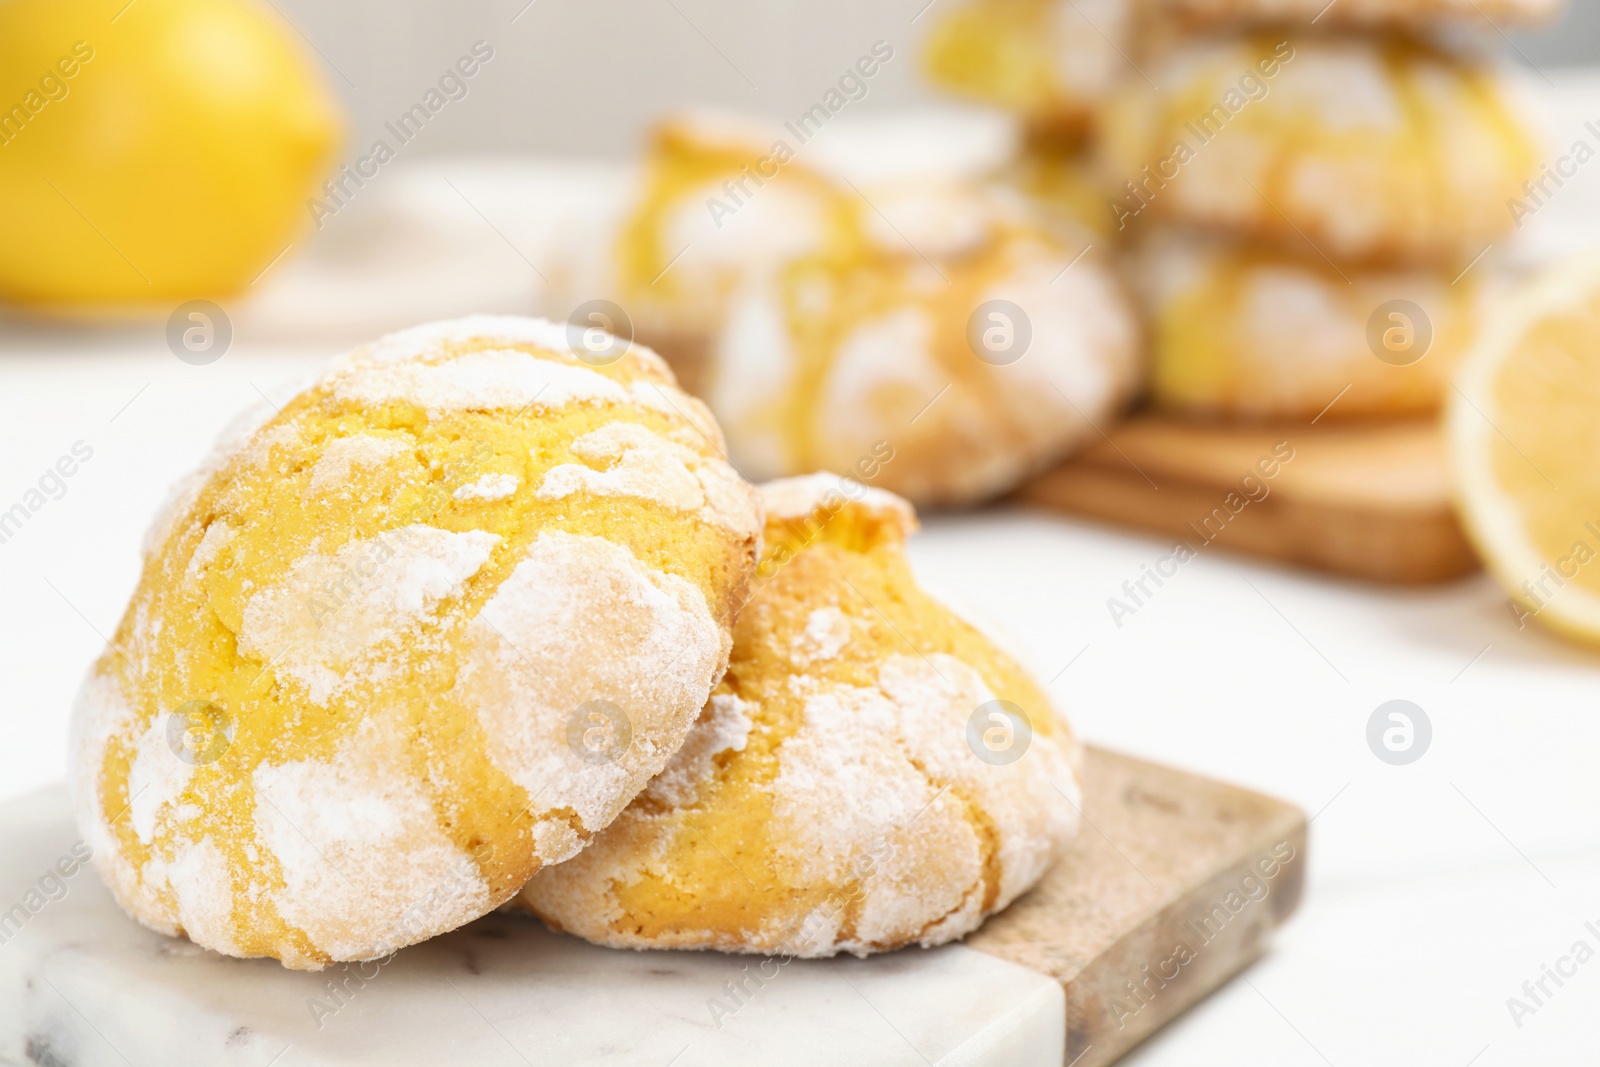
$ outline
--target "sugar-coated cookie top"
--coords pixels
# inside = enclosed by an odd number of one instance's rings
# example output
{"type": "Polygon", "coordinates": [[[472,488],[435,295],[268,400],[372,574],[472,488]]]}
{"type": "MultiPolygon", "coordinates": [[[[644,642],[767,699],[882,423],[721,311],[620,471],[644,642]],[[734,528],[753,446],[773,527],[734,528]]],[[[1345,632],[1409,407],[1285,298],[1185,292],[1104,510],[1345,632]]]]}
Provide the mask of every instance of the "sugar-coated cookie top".
{"type": "Polygon", "coordinates": [[[1151,65],[1153,83],[1129,82],[1110,104],[1101,153],[1105,182],[1118,191],[1110,205],[1120,232],[1137,238],[1161,220],[1178,221],[1302,252],[1308,245],[1340,265],[1407,261],[1437,266],[1454,276],[1487,244],[1516,224],[1507,204],[1537,172],[1542,149],[1514,77],[1495,65],[1403,35],[1331,36],[1264,29],[1244,36],[1187,42],[1151,65]]]}

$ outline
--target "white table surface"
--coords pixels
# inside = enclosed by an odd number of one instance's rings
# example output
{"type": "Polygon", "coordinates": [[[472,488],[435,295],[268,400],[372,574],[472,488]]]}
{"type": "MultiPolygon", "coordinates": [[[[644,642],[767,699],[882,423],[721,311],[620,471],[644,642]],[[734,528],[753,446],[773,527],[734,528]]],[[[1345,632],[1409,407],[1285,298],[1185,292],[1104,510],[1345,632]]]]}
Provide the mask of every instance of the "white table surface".
{"type": "MultiPolygon", "coordinates": [[[[1307,901],[1268,957],[1136,1052],[1130,1064],[1319,1064],[1593,1064],[1600,1005],[1600,957],[1586,964],[1518,1027],[1505,1003],[1582,938],[1600,952],[1600,868],[1600,658],[1533,628],[1519,630],[1502,594],[1483,576],[1428,591],[1393,591],[1203,553],[1119,629],[1105,602],[1169,548],[1152,538],[1020,510],[933,518],[912,549],[924,580],[1012,638],[1090,741],[1288,797],[1314,815],[1307,901]],[[1366,747],[1366,721],[1378,704],[1401,697],[1423,707],[1434,725],[1432,749],[1412,766],[1387,766],[1366,747]]],[[[0,325],[0,512],[80,440],[95,454],[0,552],[0,801],[62,778],[69,710],[81,675],[115,625],[137,577],[139,538],[169,485],[194,464],[232,415],[346,347],[327,306],[299,331],[278,310],[313,300],[334,278],[314,254],[267,281],[255,307],[240,311],[240,339],[218,363],[191,367],[167,351],[158,322],[129,333],[0,325]]],[[[454,218],[479,226],[468,256],[495,285],[408,288],[403,307],[343,308],[358,338],[390,314],[422,318],[470,308],[516,311],[535,280],[524,251],[553,227],[549,216],[515,218],[505,176],[465,164],[412,168],[368,200],[374,217],[449,171],[475,211],[454,218]]],[[[1599,196],[1574,186],[1535,221],[1549,249],[1593,242],[1599,196]]],[[[1554,125],[1560,141],[1579,137],[1593,81],[1560,96],[1554,125]]],[[[463,250],[435,246],[434,254],[460,264],[463,250]]],[[[338,294],[352,306],[373,286],[338,294]]]]}

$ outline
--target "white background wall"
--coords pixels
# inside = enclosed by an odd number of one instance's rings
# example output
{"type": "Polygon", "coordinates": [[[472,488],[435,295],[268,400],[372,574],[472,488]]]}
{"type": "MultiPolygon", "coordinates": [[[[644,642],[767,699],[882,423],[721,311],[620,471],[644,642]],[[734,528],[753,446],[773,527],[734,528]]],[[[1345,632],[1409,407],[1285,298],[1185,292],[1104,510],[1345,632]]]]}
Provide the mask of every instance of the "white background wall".
{"type": "MultiPolygon", "coordinates": [[[[451,63],[480,38],[495,48],[495,58],[472,83],[468,98],[450,105],[408,151],[419,154],[446,151],[594,153],[620,157],[630,150],[644,121],[663,108],[693,102],[786,114],[809,106],[854,59],[880,38],[894,46],[897,56],[872,84],[866,107],[928,98],[917,69],[920,37],[953,0],[924,0],[532,0],[271,0],[325,58],[330,82],[344,95],[355,123],[356,143],[364,149],[384,122],[413,104],[451,63]]],[[[1524,59],[1543,68],[1600,62],[1600,0],[1575,0],[1562,26],[1512,38],[1524,59]]]]}
{"type": "Polygon", "coordinates": [[[695,101],[782,115],[808,107],[877,39],[891,43],[897,55],[871,83],[867,106],[927,97],[917,74],[917,44],[937,9],[912,22],[928,0],[812,0],[806,3],[763,0],[536,0],[524,10],[527,0],[458,0],[448,4],[425,0],[350,0],[332,5],[320,0],[278,0],[278,6],[329,63],[329,80],[346,99],[364,147],[384,122],[414,103],[450,64],[480,38],[494,47],[496,56],[472,82],[470,96],[447,107],[417,143],[416,151],[531,151],[623,155],[634,145],[643,122],[662,108],[695,101]]]}

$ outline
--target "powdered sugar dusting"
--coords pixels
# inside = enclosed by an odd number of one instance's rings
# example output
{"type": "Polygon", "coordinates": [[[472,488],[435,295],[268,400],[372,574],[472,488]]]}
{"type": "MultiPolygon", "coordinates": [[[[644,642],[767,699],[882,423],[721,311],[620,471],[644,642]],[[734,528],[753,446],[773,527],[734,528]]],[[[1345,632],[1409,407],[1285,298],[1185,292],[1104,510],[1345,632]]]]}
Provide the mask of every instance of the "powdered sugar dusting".
{"type": "Polygon", "coordinates": [[[558,864],[566,861],[577,855],[583,849],[585,842],[566,822],[556,819],[541,819],[535,823],[531,831],[536,853],[544,864],[558,864]]]}
{"type": "Polygon", "coordinates": [[[233,541],[238,532],[236,528],[223,521],[216,521],[207,526],[200,543],[191,557],[185,572],[185,580],[191,582],[199,580],[220,551],[233,541]]]}
{"type": "Polygon", "coordinates": [[[528,345],[553,352],[565,352],[569,350],[566,326],[545,319],[515,316],[474,315],[455,319],[430,322],[391,333],[359,351],[363,356],[382,362],[406,361],[418,355],[443,353],[448,346],[487,342],[528,345]]]}
{"type": "Polygon", "coordinates": [[[120,852],[103,803],[102,782],[105,754],[111,739],[126,737],[133,727],[134,710],[113,674],[97,668],[91,670],[80,691],[70,726],[69,749],[71,754],[68,783],[79,831],[92,850],[93,862],[104,880],[126,898],[136,892],[137,874],[120,852]]]}
{"type": "Polygon", "coordinates": [[[487,502],[503,499],[514,494],[520,484],[520,478],[511,474],[491,474],[482,475],[474,481],[456,488],[452,494],[453,499],[463,501],[469,500],[487,502]]]}
{"type": "Polygon", "coordinates": [[[914,509],[907,501],[888,491],[866,486],[849,478],[829,473],[815,473],[808,475],[778,479],[764,483],[759,487],[768,519],[788,519],[803,520],[825,506],[832,507],[848,502],[876,513],[880,518],[891,519],[905,537],[916,531],[918,524],[914,509]]]}
{"type": "Polygon", "coordinates": [[[549,469],[537,493],[541,499],[561,499],[580,493],[634,497],[651,501],[679,512],[696,514],[705,521],[742,534],[754,534],[756,518],[749,489],[725,463],[707,459],[697,451],[663,437],[642,424],[620,421],[603,426],[573,441],[572,451],[588,465],[562,464],[549,469]]]}
{"type": "Polygon", "coordinates": [[[554,467],[547,474],[537,493],[541,499],[560,499],[583,492],[605,495],[631,496],[649,500],[681,512],[696,512],[704,503],[704,495],[689,465],[698,463],[699,455],[662,437],[638,423],[614,422],[575,440],[571,451],[592,466],[565,464],[554,467]]]}
{"type": "Polygon", "coordinates": [[[167,743],[165,716],[157,716],[152,725],[141,734],[135,745],[135,756],[128,771],[129,818],[139,840],[146,845],[151,844],[155,835],[158,817],[162,810],[177,799],[187,787],[194,770],[194,766],[178,758],[167,743]]]}
{"type": "Polygon", "coordinates": [[[856,885],[861,905],[854,938],[841,941],[838,934],[802,926],[803,941],[784,946],[806,956],[828,956],[842,949],[866,952],[874,941],[899,941],[958,908],[983,876],[980,844],[959,803],[925,776],[899,744],[901,710],[878,689],[808,683],[804,725],[779,748],[780,771],[771,788],[782,856],[796,869],[799,884],[856,885]]]}
{"type": "Polygon", "coordinates": [[[659,803],[680,808],[695,805],[701,789],[711,780],[717,754],[744,750],[752,725],[748,712],[750,705],[736,695],[719,693],[713,696],[668,766],[652,780],[645,793],[659,803]]]}
{"type": "MultiPolygon", "coordinates": [[[[278,415],[268,405],[248,415],[176,494],[151,533],[152,556],[123,628],[87,683],[74,722],[73,785],[86,840],[117,899],[142,922],[227,953],[263,952],[296,967],[372,957],[468,921],[494,905],[477,857],[463,855],[443,812],[460,807],[502,845],[505,813],[451,792],[451,776],[423,779],[416,765],[433,746],[457,744],[458,699],[514,740],[485,754],[474,729],[464,760],[510,758],[518,743],[556,757],[556,770],[516,763],[533,808],[532,846],[494,872],[572,858],[670,759],[727,662],[728,632],[712,615],[754,566],[760,515],[753,493],[716,457],[721,437],[704,406],[678,391],[660,358],[636,345],[619,366],[597,371],[566,351],[562,326],[525,320],[473,320],[413,330],[345,356],[278,415]],[[467,410],[497,413],[490,431],[471,440],[523,438],[599,475],[623,463],[621,449],[591,448],[587,457],[562,451],[575,435],[613,418],[647,419],[682,464],[674,491],[694,492],[693,516],[735,511],[749,539],[717,535],[705,547],[722,557],[684,578],[648,567],[625,543],[553,533],[577,509],[558,505],[490,516],[532,543],[521,570],[474,625],[467,613],[519,559],[496,533],[409,525],[377,534],[397,480],[414,490],[424,469],[459,501],[526,500],[521,469],[496,463],[452,476],[453,444],[465,424],[423,428],[417,414],[467,410]],[[205,693],[214,666],[230,670],[235,649],[289,717],[282,737],[261,734],[273,724],[241,707],[240,744],[213,767],[195,769],[165,744],[170,693],[205,693]],[[573,710],[591,699],[629,708],[631,735],[612,768],[584,762],[566,737],[573,710]],[[313,500],[371,487],[361,510],[323,510],[303,541],[273,536],[273,493],[288,480],[313,500]],[[179,621],[214,611],[236,642],[187,641],[179,621]],[[538,410],[581,404],[596,410],[540,420],[538,410]],[[275,911],[306,936],[261,921],[275,911]]],[[[654,524],[707,536],[693,521],[655,508],[654,524]]],[[[636,537],[653,551],[660,541],[648,532],[636,537]]],[[[232,685],[216,699],[235,702],[232,685]]]]}
{"type": "Polygon", "coordinates": [[[703,521],[717,525],[742,538],[755,539],[760,535],[764,521],[757,490],[741,478],[731,466],[719,459],[705,462],[693,470],[705,496],[706,504],[700,514],[703,521]]]}
{"type": "MultiPolygon", "coordinates": [[[[1075,830],[1078,787],[1069,755],[1049,738],[1034,734],[1029,750],[1014,764],[1000,767],[978,760],[967,747],[965,729],[971,712],[995,698],[976,669],[948,654],[891,656],[883,663],[875,689],[824,684],[806,698],[804,726],[780,747],[780,774],[773,783],[774,815],[783,828],[778,836],[805,878],[833,883],[859,876],[863,893],[853,941],[801,948],[827,954],[837,950],[866,951],[876,942],[901,940],[919,930],[922,944],[936,944],[974,930],[983,917],[983,853],[963,806],[970,803],[983,811],[997,835],[1000,882],[994,907],[1003,907],[1044,874],[1060,843],[1075,830]],[[863,875],[859,861],[877,839],[888,845],[871,850],[876,860],[863,875]]],[[[1030,714],[1051,715],[1049,707],[1030,714]]]]}
{"type": "Polygon", "coordinates": [[[175,530],[179,522],[195,504],[212,471],[212,466],[209,462],[199,470],[182,477],[171,486],[157,508],[156,513],[142,540],[141,549],[143,556],[149,557],[161,549],[175,530]]]}
{"type": "MultiPolygon", "coordinates": [[[[928,947],[960,938],[1037,881],[1075,827],[1079,792],[1070,732],[1053,724],[1049,706],[1024,709],[1037,727],[1020,759],[1002,767],[984,761],[967,746],[968,721],[994,694],[978,669],[950,653],[884,655],[870,681],[827,666],[850,641],[857,620],[840,607],[830,578],[784,590],[814,604],[802,617],[784,613],[779,632],[760,631],[774,652],[788,654],[788,666],[739,676],[738,695],[718,693],[670,764],[645,792],[651,803],[631,809],[572,862],[539,872],[521,897],[533,911],[587,938],[621,947],[702,948],[826,957],[844,951],[863,955],[915,942],[928,947]],[[776,887],[825,896],[827,902],[802,914],[797,906],[773,908],[753,929],[739,916],[708,916],[703,930],[690,918],[652,934],[638,931],[615,888],[657,877],[672,886],[671,857],[687,838],[682,813],[691,808],[716,816],[728,793],[711,793],[711,782],[749,781],[748,738],[773,728],[776,712],[754,697],[769,681],[800,704],[801,719],[771,753],[777,764],[761,788],[771,800],[771,818],[763,846],[776,887]]],[[[811,514],[810,503],[838,482],[812,478],[787,487],[797,517],[811,514]]],[[[889,496],[889,515],[909,514],[909,507],[889,496]]]]}
{"type": "Polygon", "coordinates": [[[851,634],[851,625],[848,619],[836,606],[815,609],[809,613],[805,628],[792,639],[788,657],[797,666],[804,667],[819,661],[825,661],[836,657],[848,642],[851,634]]]}
{"type": "MultiPolygon", "coordinates": [[[[935,654],[927,657],[904,655],[890,656],[879,669],[878,685],[899,711],[899,730],[909,751],[933,779],[947,782],[988,813],[998,835],[1001,877],[997,907],[1002,907],[1041,877],[1053,858],[1057,845],[1076,832],[1081,796],[1072,754],[1035,728],[1029,747],[1017,762],[997,766],[977,759],[966,743],[966,723],[975,710],[996,698],[975,669],[951,655],[935,654]]],[[[1031,722],[1041,724],[1055,712],[1049,706],[1021,709],[1031,722]]]]}
{"type": "Polygon", "coordinates": [[[700,590],[683,579],[647,568],[625,547],[602,538],[543,531],[468,628],[469,650],[457,684],[463,702],[474,709],[489,739],[490,757],[534,800],[536,813],[562,807],[573,809],[587,831],[603,829],[667,761],[704,704],[728,651],[728,637],[716,624],[700,590]],[[594,701],[606,701],[627,718],[632,743],[608,760],[587,762],[569,741],[569,726],[579,708],[594,701]]]}
{"type": "MultiPolygon", "coordinates": [[[[445,352],[449,346],[463,346],[481,342],[528,345],[553,353],[572,352],[567,325],[544,319],[516,316],[475,315],[456,319],[431,322],[387,335],[358,352],[363,357],[381,362],[403,361],[421,354],[431,355],[445,352]]],[[[665,362],[646,345],[630,344],[630,354],[657,370],[665,369],[665,362]]]]}
{"type": "Polygon", "coordinates": [[[368,719],[331,761],[309,760],[257,766],[254,775],[257,836],[280,864],[285,885],[276,902],[285,920],[303,930],[320,951],[339,959],[378,958],[398,948],[454,928],[486,912],[491,904],[488,888],[472,858],[456,847],[441,829],[427,797],[405,763],[398,736],[385,736],[384,727],[368,719]]]}
{"type": "Polygon", "coordinates": [[[414,524],[345,545],[331,555],[310,555],[296,562],[282,581],[253,595],[245,605],[239,639],[240,652],[276,663],[277,669],[304,684],[312,701],[321,705],[374,668],[373,649],[419,626],[439,602],[458,593],[465,582],[483,566],[500,537],[483,531],[454,532],[414,524]]]}
{"type": "Polygon", "coordinates": [[[214,475],[231,461],[239,460],[250,466],[256,465],[267,458],[273,444],[290,442],[298,436],[298,429],[292,421],[263,431],[275,413],[270,405],[263,402],[246,410],[229,423],[219,435],[210,452],[197,470],[179,479],[171,488],[158,509],[154,520],[145,534],[141,548],[147,557],[160,549],[177,529],[178,523],[190,513],[200,494],[214,475]]]}
{"type": "Polygon", "coordinates": [[[525,408],[553,409],[572,403],[606,402],[625,403],[631,399],[628,387],[593,370],[535,356],[517,349],[493,349],[469,352],[444,362],[406,361],[353,363],[333,376],[330,386],[339,400],[376,405],[405,402],[420,405],[433,414],[464,410],[519,410],[525,408]]]}
{"type": "Polygon", "coordinates": [[[251,407],[232,420],[219,435],[211,451],[198,469],[178,480],[165,497],[143,539],[142,550],[146,557],[158,551],[177,530],[179,522],[189,515],[201,492],[218,472],[231,462],[237,461],[246,466],[258,466],[268,458],[273,445],[291,443],[298,438],[299,427],[292,421],[264,429],[275,415],[275,408],[263,402],[251,407]]]}
{"type": "Polygon", "coordinates": [[[772,784],[775,820],[781,826],[776,838],[804,881],[835,884],[846,879],[848,863],[859,846],[887,828],[907,821],[934,796],[928,783],[884,738],[893,738],[897,727],[895,708],[876,690],[837,685],[815,691],[804,703],[804,724],[779,747],[779,772],[772,784]]]}
{"type": "MultiPolygon", "coordinates": [[[[395,348],[376,358],[369,349],[359,349],[340,358],[320,383],[342,401],[378,405],[404,403],[422,406],[432,418],[453,411],[552,410],[574,404],[605,404],[641,407],[693,425],[721,452],[721,432],[703,404],[678,390],[663,367],[657,376],[665,381],[642,377],[624,382],[552,354],[536,354],[517,348],[468,348],[460,351],[395,348]],[[409,358],[400,358],[401,351],[409,351],[409,358]]],[[[659,364],[659,358],[645,348],[629,352],[647,365],[659,364]]]]}
{"type": "Polygon", "coordinates": [[[231,904],[234,898],[233,885],[227,858],[217,844],[208,836],[195,843],[180,847],[175,856],[158,870],[150,870],[161,861],[152,860],[146,870],[146,880],[155,884],[167,883],[176,905],[176,919],[186,934],[199,943],[233,954],[241,954],[235,939],[231,904]]]}
{"type": "Polygon", "coordinates": [[[473,350],[439,362],[421,360],[374,362],[348,356],[325,382],[338,400],[378,406],[397,402],[420,405],[432,416],[454,411],[551,410],[574,404],[606,404],[639,406],[681,419],[695,419],[691,404],[674,404],[671,390],[645,380],[623,383],[588,368],[530,354],[518,349],[473,350]]]}
{"type": "Polygon", "coordinates": [[[312,469],[309,487],[312,492],[324,492],[346,488],[355,469],[381,466],[410,451],[410,446],[401,439],[360,434],[334,440],[328,444],[312,469]]]}

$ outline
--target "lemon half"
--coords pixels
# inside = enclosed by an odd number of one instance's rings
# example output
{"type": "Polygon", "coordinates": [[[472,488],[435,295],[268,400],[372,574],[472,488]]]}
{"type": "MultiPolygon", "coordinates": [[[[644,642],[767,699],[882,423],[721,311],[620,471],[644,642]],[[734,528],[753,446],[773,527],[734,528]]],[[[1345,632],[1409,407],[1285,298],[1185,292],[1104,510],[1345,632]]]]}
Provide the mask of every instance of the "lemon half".
{"type": "Polygon", "coordinates": [[[1448,429],[1460,507],[1469,532],[1493,574],[1528,615],[1576,640],[1600,645],[1600,258],[1555,269],[1532,283],[1499,310],[1460,370],[1448,411],[1448,429]]]}

